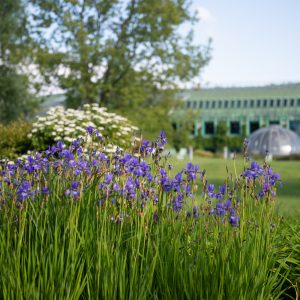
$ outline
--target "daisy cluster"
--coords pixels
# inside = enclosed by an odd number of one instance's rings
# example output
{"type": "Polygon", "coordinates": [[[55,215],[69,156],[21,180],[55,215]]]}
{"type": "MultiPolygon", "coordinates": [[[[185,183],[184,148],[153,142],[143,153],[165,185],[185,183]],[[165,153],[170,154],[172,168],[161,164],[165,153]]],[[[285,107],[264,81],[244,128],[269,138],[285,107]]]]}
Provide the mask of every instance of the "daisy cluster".
{"type": "Polygon", "coordinates": [[[132,125],[127,118],[118,115],[114,113],[107,112],[106,108],[94,103],[95,104],[85,104],[82,109],[65,109],[61,106],[53,107],[49,109],[45,116],[38,117],[37,121],[33,124],[31,132],[28,137],[32,139],[32,142],[36,149],[45,149],[50,144],[56,141],[63,141],[68,145],[70,145],[74,139],[84,138],[87,127],[91,127],[96,128],[98,139],[104,139],[109,140],[109,144],[107,146],[108,151],[112,151],[116,149],[116,145],[123,147],[128,145],[132,138],[134,132],[135,132],[139,129],[132,125]]]}

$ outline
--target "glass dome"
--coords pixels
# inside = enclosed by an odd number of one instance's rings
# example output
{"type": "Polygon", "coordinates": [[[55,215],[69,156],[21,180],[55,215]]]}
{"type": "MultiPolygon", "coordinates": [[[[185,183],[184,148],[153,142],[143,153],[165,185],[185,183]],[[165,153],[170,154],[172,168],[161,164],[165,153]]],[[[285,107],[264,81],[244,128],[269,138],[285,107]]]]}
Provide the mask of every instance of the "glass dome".
{"type": "Polygon", "coordinates": [[[262,128],[257,130],[250,135],[248,139],[249,143],[249,150],[251,154],[258,155],[266,155],[267,152],[274,156],[287,156],[293,154],[300,154],[300,139],[297,134],[288,129],[283,128],[278,125],[273,125],[267,128],[262,128]]]}

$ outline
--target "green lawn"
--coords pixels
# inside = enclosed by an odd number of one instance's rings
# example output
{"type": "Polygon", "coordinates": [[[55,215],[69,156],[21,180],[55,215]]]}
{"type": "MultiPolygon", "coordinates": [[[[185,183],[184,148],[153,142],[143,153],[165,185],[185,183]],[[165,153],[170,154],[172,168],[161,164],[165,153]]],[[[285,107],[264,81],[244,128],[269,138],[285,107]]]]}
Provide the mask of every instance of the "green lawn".
{"type": "MultiPolygon", "coordinates": [[[[280,173],[282,182],[282,189],[278,189],[278,206],[280,213],[286,216],[296,216],[300,214],[300,161],[272,161],[270,164],[275,172],[280,173]]],[[[223,183],[226,176],[226,166],[228,167],[229,173],[234,173],[234,164],[236,164],[237,173],[240,174],[243,169],[243,165],[244,163],[242,159],[233,160],[231,159],[226,160],[218,158],[194,158],[193,163],[198,163],[201,169],[205,169],[207,172],[207,178],[210,183],[214,183],[216,185],[223,183]]],[[[184,167],[189,160],[177,160],[173,158],[171,160],[174,167],[174,172],[175,172],[184,167]]]]}

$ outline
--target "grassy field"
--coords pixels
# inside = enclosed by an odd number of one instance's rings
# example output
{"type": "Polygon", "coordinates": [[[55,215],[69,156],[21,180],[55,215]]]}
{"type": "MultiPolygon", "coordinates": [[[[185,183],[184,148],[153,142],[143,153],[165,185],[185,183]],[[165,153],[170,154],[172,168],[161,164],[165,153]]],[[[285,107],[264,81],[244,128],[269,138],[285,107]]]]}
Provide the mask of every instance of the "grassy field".
{"type": "MultiPolygon", "coordinates": [[[[300,161],[272,161],[270,164],[275,172],[280,173],[280,177],[282,181],[282,188],[278,190],[278,208],[281,214],[287,217],[290,216],[298,216],[300,212],[300,161]]],[[[225,160],[220,158],[194,158],[193,163],[199,164],[201,169],[205,169],[207,172],[207,178],[210,183],[214,183],[216,185],[222,184],[227,175],[226,166],[228,169],[229,173],[234,174],[235,165],[238,176],[243,171],[244,161],[241,159],[232,160],[232,159],[225,160]]],[[[173,158],[171,160],[174,167],[174,172],[175,172],[184,167],[189,160],[177,160],[173,158]]]]}

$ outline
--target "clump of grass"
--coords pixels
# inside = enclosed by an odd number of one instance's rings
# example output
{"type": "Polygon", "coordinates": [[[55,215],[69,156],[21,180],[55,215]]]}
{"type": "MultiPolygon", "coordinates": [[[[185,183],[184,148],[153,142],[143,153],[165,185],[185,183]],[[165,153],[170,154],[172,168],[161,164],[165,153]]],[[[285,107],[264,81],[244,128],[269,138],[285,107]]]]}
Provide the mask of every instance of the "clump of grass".
{"type": "Polygon", "coordinates": [[[286,298],[291,299],[299,299],[300,279],[300,223],[298,219],[291,219],[289,220],[283,220],[277,235],[276,243],[277,249],[278,265],[281,265],[282,271],[282,275],[285,279],[284,286],[285,290],[284,294],[286,298]],[[283,275],[287,273],[287,276],[283,275]]]}
{"type": "Polygon", "coordinates": [[[218,189],[207,181],[205,171],[190,163],[173,177],[169,175],[172,167],[161,153],[167,140],[162,132],[155,142],[143,141],[136,143],[127,151],[119,149],[108,155],[105,151],[105,145],[100,143],[101,137],[91,126],[87,130],[91,136],[98,139],[96,146],[75,140],[68,149],[60,142],[43,152],[11,164],[3,163],[0,168],[0,227],[0,294],[3,299],[39,298],[80,299],[84,298],[127,299],[279,299],[284,291],[283,285],[287,275],[282,262],[278,265],[278,249],[274,247],[279,223],[274,212],[274,204],[279,176],[265,163],[262,167],[255,162],[245,164],[244,173],[227,179],[218,189]]]}

